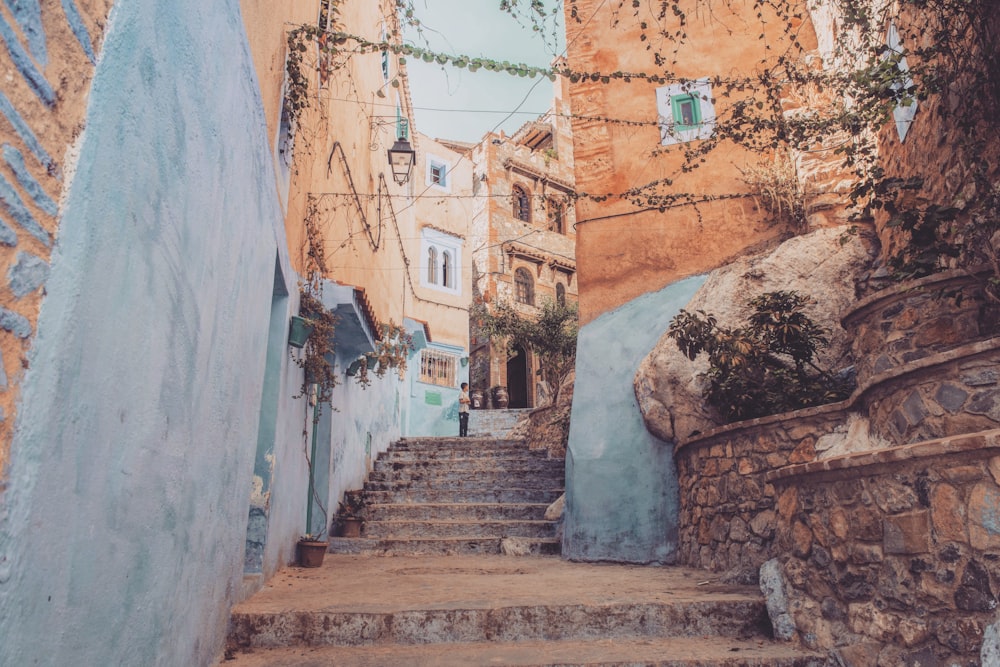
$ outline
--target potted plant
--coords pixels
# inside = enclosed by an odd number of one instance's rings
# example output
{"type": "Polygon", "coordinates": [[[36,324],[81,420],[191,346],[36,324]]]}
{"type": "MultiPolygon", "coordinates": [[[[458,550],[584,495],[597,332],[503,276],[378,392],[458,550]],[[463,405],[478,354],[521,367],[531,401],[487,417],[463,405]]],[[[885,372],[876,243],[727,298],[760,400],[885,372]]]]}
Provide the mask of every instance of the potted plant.
{"type": "Polygon", "coordinates": [[[364,507],[363,492],[359,490],[345,492],[343,500],[339,504],[336,520],[340,536],[357,538],[361,536],[364,520],[362,515],[364,507]]]}
{"type": "Polygon", "coordinates": [[[328,548],[328,541],[322,539],[322,533],[318,534],[312,534],[308,533],[299,538],[297,545],[297,558],[298,562],[301,567],[320,567],[323,562],[325,554],[328,548]]]}

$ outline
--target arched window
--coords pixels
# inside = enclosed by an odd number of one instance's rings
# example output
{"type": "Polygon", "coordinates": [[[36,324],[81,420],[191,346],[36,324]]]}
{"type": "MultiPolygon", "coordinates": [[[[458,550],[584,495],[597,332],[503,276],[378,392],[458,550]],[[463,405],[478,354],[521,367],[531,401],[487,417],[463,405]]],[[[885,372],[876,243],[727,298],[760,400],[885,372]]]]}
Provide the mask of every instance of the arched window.
{"type": "Polygon", "coordinates": [[[452,254],[448,251],[444,251],[442,254],[442,283],[444,287],[450,288],[454,288],[455,277],[454,275],[455,271],[454,262],[452,258],[452,254]]]}
{"type": "Polygon", "coordinates": [[[566,306],[566,293],[565,286],[561,283],[556,283],[556,301],[559,306],[566,306]]]}
{"type": "Polygon", "coordinates": [[[562,203],[555,199],[548,199],[548,230],[554,232],[563,233],[564,217],[564,211],[562,203]]]}
{"type": "Polygon", "coordinates": [[[513,213],[514,217],[525,222],[531,222],[531,215],[530,198],[526,189],[519,185],[514,185],[512,189],[513,201],[513,213]]]}
{"type": "Polygon", "coordinates": [[[528,270],[524,268],[518,268],[515,272],[515,295],[516,301],[528,305],[534,305],[534,287],[533,280],[528,270]]]}
{"type": "Polygon", "coordinates": [[[437,257],[437,250],[433,247],[428,248],[427,265],[427,282],[430,284],[438,284],[437,257]]]}

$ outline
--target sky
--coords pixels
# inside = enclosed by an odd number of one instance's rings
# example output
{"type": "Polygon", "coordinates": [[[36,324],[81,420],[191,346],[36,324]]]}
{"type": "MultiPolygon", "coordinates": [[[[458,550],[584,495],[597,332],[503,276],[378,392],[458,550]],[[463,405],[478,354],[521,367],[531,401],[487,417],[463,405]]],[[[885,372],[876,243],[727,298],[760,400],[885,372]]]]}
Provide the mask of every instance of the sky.
{"type": "MultiPolygon", "coordinates": [[[[406,59],[417,130],[431,137],[476,143],[489,131],[502,129],[509,134],[548,110],[552,100],[553,84],[546,77],[523,78],[481,69],[474,73],[446,65],[430,64],[413,57],[406,59]]],[[[414,10],[423,27],[422,37],[410,28],[404,34],[404,41],[434,51],[547,67],[564,44],[562,16],[558,13],[558,45],[553,45],[551,28],[542,35],[499,9],[500,0],[413,0],[414,10]]]]}

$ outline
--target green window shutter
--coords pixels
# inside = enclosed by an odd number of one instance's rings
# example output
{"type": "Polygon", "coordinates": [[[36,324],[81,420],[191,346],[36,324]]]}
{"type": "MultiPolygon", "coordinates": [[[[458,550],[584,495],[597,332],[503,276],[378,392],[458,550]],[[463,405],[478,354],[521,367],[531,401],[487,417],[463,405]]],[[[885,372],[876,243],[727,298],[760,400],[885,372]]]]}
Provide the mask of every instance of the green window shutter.
{"type": "Polygon", "coordinates": [[[681,132],[699,128],[702,119],[701,116],[700,101],[699,97],[693,94],[684,94],[671,96],[671,106],[675,132],[681,132]]]}

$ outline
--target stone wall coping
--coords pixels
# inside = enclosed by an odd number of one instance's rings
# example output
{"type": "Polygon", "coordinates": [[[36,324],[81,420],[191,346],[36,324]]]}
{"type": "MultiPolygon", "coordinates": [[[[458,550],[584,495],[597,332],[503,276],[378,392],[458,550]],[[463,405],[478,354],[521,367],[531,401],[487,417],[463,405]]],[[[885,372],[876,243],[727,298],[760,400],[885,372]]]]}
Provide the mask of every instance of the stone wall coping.
{"type": "Polygon", "coordinates": [[[856,469],[864,467],[942,456],[981,450],[1000,449],[1000,428],[972,434],[966,434],[924,441],[890,448],[851,453],[825,459],[804,463],[791,465],[769,471],[765,475],[765,481],[770,482],[795,477],[839,470],[856,469]]]}
{"type": "Polygon", "coordinates": [[[687,447],[706,445],[716,440],[721,436],[730,436],[734,434],[778,423],[794,421],[804,421],[812,417],[848,412],[859,402],[864,395],[878,386],[911,374],[949,363],[959,359],[972,357],[1000,348],[1000,335],[989,339],[968,344],[916,360],[874,376],[854,391],[851,396],[843,401],[753,419],[720,426],[693,437],[685,439],[678,439],[674,446],[675,453],[687,447]]]}
{"type": "Polygon", "coordinates": [[[934,286],[939,287],[958,284],[974,282],[978,274],[987,272],[991,268],[986,265],[982,265],[966,269],[956,269],[942,272],[894,285],[888,288],[878,291],[859,300],[852,310],[841,317],[841,325],[846,329],[850,324],[866,315],[871,311],[886,304],[912,296],[914,292],[934,286]]]}

